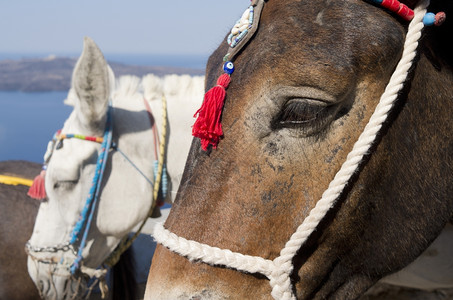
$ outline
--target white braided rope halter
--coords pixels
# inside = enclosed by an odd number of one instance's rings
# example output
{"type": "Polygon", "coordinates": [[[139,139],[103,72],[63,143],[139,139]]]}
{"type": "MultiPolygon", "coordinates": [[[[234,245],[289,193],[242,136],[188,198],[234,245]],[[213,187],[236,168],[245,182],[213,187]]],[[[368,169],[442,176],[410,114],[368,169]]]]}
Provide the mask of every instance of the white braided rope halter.
{"type": "Polygon", "coordinates": [[[161,223],[156,226],[153,234],[156,241],[172,251],[186,257],[191,261],[198,260],[211,265],[220,265],[243,272],[264,274],[270,281],[273,299],[296,300],[290,278],[293,271],[292,261],[298,251],[332,207],[352,176],[356,172],[361,161],[374,142],[394,103],[407,78],[409,71],[413,63],[424,26],[422,21],[430,0],[422,0],[414,11],[415,15],[409,26],[402,56],[374,112],[364,130],[343,164],[316,205],[288,241],[278,257],[273,260],[269,260],[255,256],[250,256],[222,249],[182,238],[164,228],[161,223]]]}

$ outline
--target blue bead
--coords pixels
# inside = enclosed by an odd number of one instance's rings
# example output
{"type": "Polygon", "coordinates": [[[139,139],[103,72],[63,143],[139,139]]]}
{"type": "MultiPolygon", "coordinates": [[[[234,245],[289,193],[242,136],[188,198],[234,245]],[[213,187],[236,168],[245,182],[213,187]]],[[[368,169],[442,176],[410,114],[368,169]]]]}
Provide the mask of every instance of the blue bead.
{"type": "Polygon", "coordinates": [[[226,61],[223,67],[224,72],[231,75],[234,71],[235,69],[234,65],[231,61],[227,61],[227,63],[226,61]]]}
{"type": "Polygon", "coordinates": [[[233,35],[234,34],[230,33],[227,39],[227,42],[230,46],[232,43],[233,35]]]}
{"type": "Polygon", "coordinates": [[[433,13],[426,13],[424,17],[423,18],[423,22],[425,26],[432,26],[435,22],[435,14],[433,13]]]}

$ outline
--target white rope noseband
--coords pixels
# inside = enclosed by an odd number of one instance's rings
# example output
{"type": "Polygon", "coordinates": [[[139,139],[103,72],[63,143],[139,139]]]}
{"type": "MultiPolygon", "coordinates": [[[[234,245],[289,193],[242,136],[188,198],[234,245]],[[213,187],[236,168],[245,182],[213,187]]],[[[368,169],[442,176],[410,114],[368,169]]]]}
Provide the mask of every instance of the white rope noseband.
{"type": "Polygon", "coordinates": [[[191,261],[198,260],[211,265],[221,265],[244,272],[253,273],[261,273],[269,279],[272,290],[273,299],[291,300],[296,299],[290,279],[293,269],[292,261],[296,254],[331,208],[352,176],[356,172],[361,161],[374,142],[379,131],[386,120],[391,109],[408,76],[409,70],[413,64],[419,42],[424,25],[422,21],[430,0],[423,0],[414,11],[415,15],[409,26],[404,46],[402,57],[395,70],[374,112],[364,130],[343,164],[316,205],[288,241],[278,257],[272,261],[256,256],[250,256],[210,246],[182,238],[164,228],[162,224],[157,224],[153,234],[156,241],[174,252],[186,257],[191,261]]]}

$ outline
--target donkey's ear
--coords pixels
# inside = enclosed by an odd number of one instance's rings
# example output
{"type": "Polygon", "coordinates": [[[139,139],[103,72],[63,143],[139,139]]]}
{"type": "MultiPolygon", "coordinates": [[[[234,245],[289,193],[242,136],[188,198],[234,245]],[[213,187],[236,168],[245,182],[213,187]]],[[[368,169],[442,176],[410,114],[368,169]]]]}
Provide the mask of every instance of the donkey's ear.
{"type": "Polygon", "coordinates": [[[77,116],[82,125],[95,131],[104,130],[106,114],[108,107],[108,103],[110,92],[110,76],[108,66],[102,53],[92,39],[85,37],[83,51],[74,69],[72,80],[72,86],[78,99],[75,105],[77,116]]]}

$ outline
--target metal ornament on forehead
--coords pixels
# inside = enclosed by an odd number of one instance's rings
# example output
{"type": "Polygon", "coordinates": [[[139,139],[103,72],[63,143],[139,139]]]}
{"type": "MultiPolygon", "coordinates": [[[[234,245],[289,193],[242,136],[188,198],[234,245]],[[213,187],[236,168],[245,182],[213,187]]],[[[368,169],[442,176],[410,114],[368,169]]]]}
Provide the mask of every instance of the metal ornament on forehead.
{"type": "Polygon", "coordinates": [[[222,111],[226,94],[226,90],[230,82],[230,77],[235,69],[233,62],[235,57],[240,51],[254,35],[258,27],[262,10],[264,5],[267,0],[253,0],[240,19],[237,21],[227,39],[229,45],[229,49],[223,60],[223,69],[224,73],[218,79],[216,85],[205,94],[201,108],[195,113],[194,117],[198,116],[192,128],[192,136],[200,138],[202,149],[206,151],[210,144],[215,150],[223,134],[221,119],[222,111]]]}

